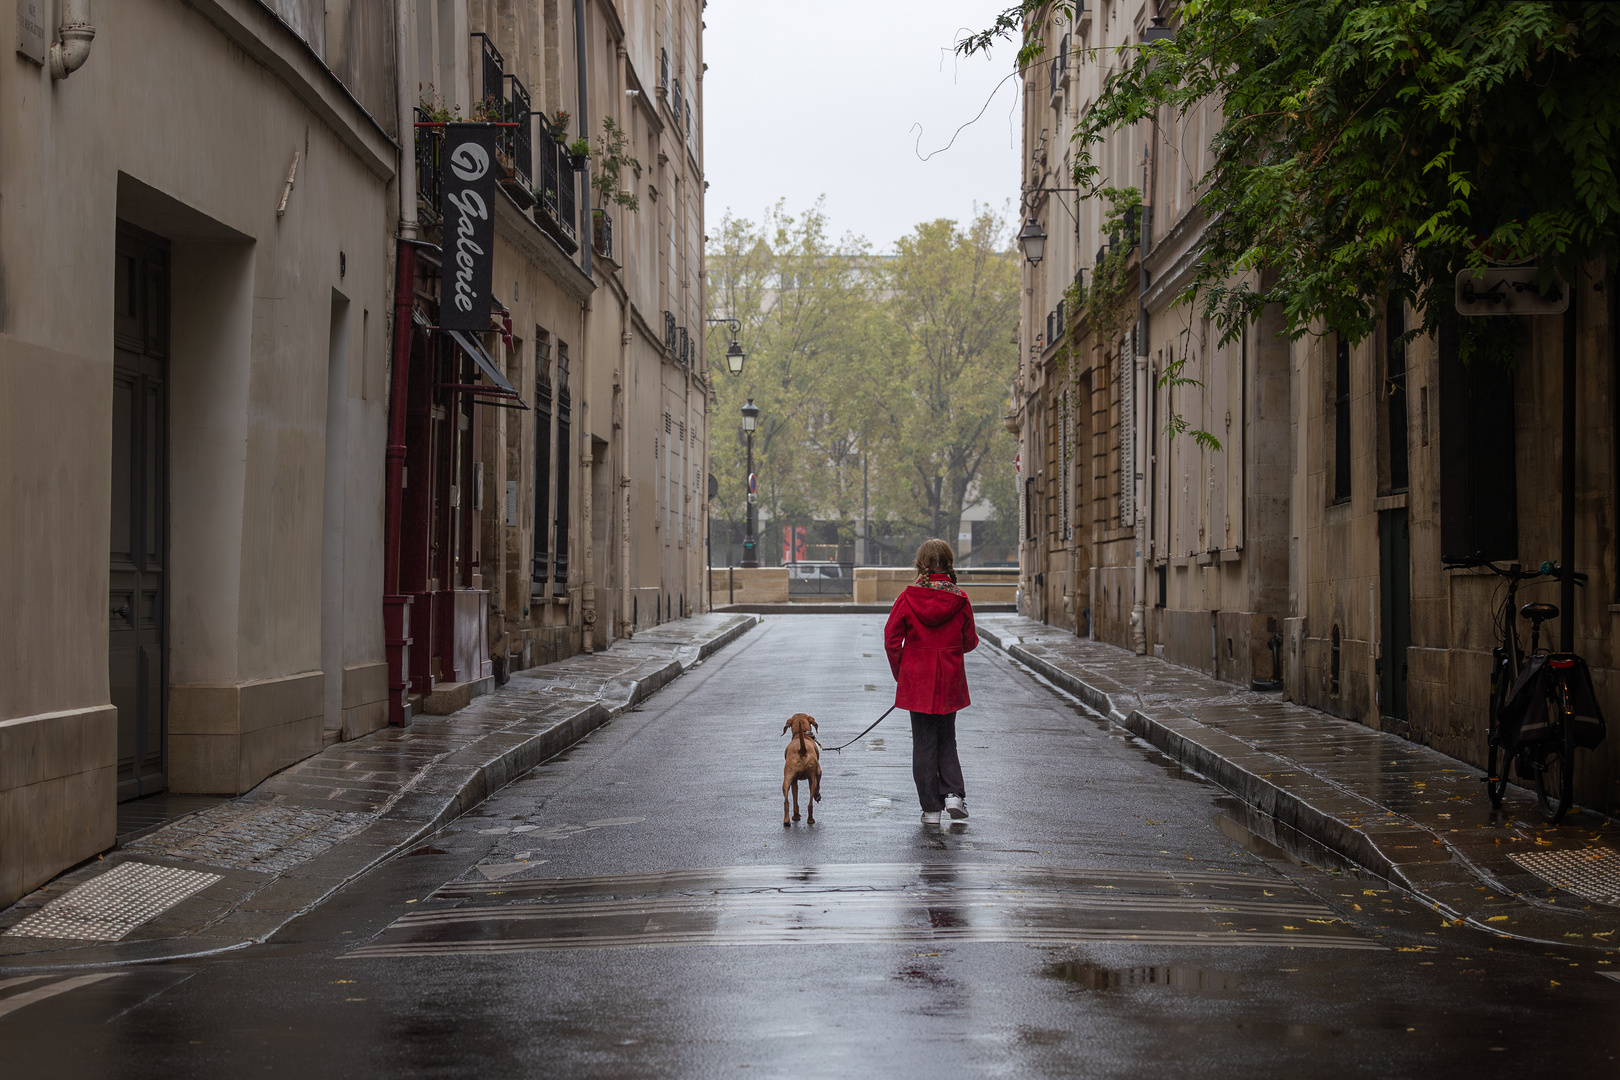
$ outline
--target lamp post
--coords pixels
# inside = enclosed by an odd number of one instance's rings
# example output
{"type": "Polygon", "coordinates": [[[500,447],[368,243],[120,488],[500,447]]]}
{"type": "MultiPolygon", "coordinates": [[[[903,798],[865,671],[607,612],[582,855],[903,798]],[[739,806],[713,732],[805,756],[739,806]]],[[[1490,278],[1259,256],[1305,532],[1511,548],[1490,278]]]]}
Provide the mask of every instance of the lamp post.
{"type": "Polygon", "coordinates": [[[1033,215],[1027,221],[1017,239],[1026,259],[1033,265],[1038,265],[1043,259],[1047,235],[1033,215]]]}
{"type": "Polygon", "coordinates": [[[755,406],[750,397],[741,411],[743,429],[746,435],[747,451],[746,502],[746,527],[741,566],[745,568],[755,568],[759,566],[756,541],[757,523],[757,497],[752,454],[752,444],[760,410],[755,406]]]}
{"type": "Polygon", "coordinates": [[[746,358],[745,352],[737,339],[740,329],[740,321],[733,318],[705,318],[705,324],[722,324],[727,325],[731,332],[731,340],[727,348],[726,357],[727,365],[730,375],[741,375],[746,358]]]}

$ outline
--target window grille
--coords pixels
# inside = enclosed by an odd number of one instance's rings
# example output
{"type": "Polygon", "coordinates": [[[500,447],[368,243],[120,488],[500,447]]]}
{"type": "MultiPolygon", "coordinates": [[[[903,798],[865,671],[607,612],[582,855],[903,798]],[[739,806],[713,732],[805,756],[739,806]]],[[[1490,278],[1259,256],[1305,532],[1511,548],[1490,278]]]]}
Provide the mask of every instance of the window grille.
{"type": "Polygon", "coordinates": [[[1119,420],[1119,468],[1118,483],[1120,528],[1128,527],[1135,519],[1134,491],[1135,455],[1134,373],[1134,332],[1121,341],[1118,368],[1120,413],[1119,420]]]}
{"type": "Polygon", "coordinates": [[[552,416],[553,394],[550,372],[551,363],[549,334],[537,325],[535,332],[536,389],[535,394],[535,466],[533,474],[534,496],[531,578],[532,592],[542,594],[550,572],[549,562],[551,517],[550,491],[552,480],[552,416]]]}
{"type": "Polygon", "coordinates": [[[573,458],[571,451],[571,395],[568,381],[569,361],[566,343],[558,342],[556,390],[557,409],[556,464],[555,471],[556,505],[554,520],[554,583],[566,587],[568,578],[568,556],[570,533],[570,483],[573,458]]]}

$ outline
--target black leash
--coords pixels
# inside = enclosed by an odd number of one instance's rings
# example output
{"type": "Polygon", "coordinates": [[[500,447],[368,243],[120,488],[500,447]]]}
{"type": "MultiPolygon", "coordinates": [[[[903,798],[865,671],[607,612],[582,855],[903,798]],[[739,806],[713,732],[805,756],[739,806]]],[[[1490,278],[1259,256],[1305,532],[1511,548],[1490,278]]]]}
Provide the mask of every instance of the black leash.
{"type": "Polygon", "coordinates": [[[824,748],[836,752],[841,752],[842,749],[857,742],[882,722],[889,714],[893,712],[897,705],[893,705],[870,726],[853,739],[838,747],[824,748]]]}

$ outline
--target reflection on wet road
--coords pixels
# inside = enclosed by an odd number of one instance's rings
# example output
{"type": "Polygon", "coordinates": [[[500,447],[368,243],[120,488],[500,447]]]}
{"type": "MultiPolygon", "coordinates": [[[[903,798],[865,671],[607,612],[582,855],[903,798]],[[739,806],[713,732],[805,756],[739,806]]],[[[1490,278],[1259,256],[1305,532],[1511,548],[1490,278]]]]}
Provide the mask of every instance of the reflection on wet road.
{"type": "Polygon", "coordinates": [[[1043,685],[989,648],[967,658],[975,703],[957,726],[973,816],[950,829],[921,825],[910,772],[910,727],[889,721],[842,754],[823,755],[825,797],[814,828],[780,826],[781,722],[797,710],[815,714],[828,744],[854,737],[886,707],[890,681],[878,617],[801,615],[773,619],[555,759],[529,772],[402,857],[386,862],[260,946],[201,960],[120,968],[116,977],[77,985],[81,972],[52,972],[1,993],[0,1077],[378,1077],[790,1078],[1259,1076],[1467,1078],[1561,1069],[1589,1077],[1615,1075],[1620,984],[1591,953],[1526,947],[1449,923],[1420,903],[1301,844],[1297,836],[1043,685]]]}
{"type": "Polygon", "coordinates": [[[492,889],[487,882],[456,883],[435,891],[428,906],[396,920],[379,940],[352,951],[354,958],[599,947],[713,946],[813,944],[992,942],[1058,945],[1094,942],[1252,947],[1384,949],[1351,930],[1333,911],[1293,884],[1216,874],[1140,870],[853,864],[797,868],[752,866],[646,874],[523,880],[492,889]]]}

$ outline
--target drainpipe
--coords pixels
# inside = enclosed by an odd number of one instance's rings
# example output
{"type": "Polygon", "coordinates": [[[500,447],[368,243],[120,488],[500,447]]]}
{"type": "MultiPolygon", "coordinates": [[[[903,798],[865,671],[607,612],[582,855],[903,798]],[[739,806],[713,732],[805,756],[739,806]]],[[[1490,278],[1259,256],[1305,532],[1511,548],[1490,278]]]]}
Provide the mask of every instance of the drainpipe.
{"type": "Polygon", "coordinates": [[[385,488],[384,615],[389,684],[388,724],[402,727],[409,724],[409,622],[411,598],[400,594],[402,513],[409,360],[413,328],[416,182],[414,158],[414,121],[410,93],[414,78],[409,33],[411,0],[398,0],[395,11],[400,153],[397,177],[400,200],[400,220],[396,259],[396,275],[385,488]]]}
{"type": "Polygon", "coordinates": [[[49,53],[49,68],[53,81],[63,80],[83,66],[88,58],[96,32],[91,22],[90,0],[65,0],[63,19],[59,32],[59,39],[52,43],[49,53]]]}
{"type": "MultiPolygon", "coordinates": [[[[574,0],[576,51],[578,131],[589,140],[591,130],[588,115],[587,63],[585,17],[585,0],[574,0]]],[[[580,231],[586,234],[586,241],[581,244],[581,267],[587,278],[591,277],[594,246],[594,224],[592,212],[590,161],[587,156],[584,173],[584,186],[585,220],[581,223],[580,231]]]]}
{"type": "Polygon", "coordinates": [[[1135,470],[1131,481],[1135,495],[1135,596],[1131,620],[1132,648],[1137,655],[1147,655],[1146,616],[1148,522],[1147,497],[1144,481],[1149,448],[1147,419],[1150,389],[1147,375],[1148,347],[1148,315],[1146,304],[1149,275],[1146,265],[1150,236],[1149,169],[1151,140],[1155,129],[1149,126],[1148,145],[1144,147],[1142,199],[1139,211],[1139,319],[1134,339],[1134,410],[1135,470]]]}
{"type": "Polygon", "coordinates": [[[400,204],[400,223],[399,234],[403,240],[415,239],[417,233],[416,206],[418,196],[414,146],[414,111],[413,104],[415,92],[414,52],[411,39],[411,16],[412,0],[397,0],[395,13],[396,31],[396,91],[398,114],[400,157],[398,184],[400,204]]]}

